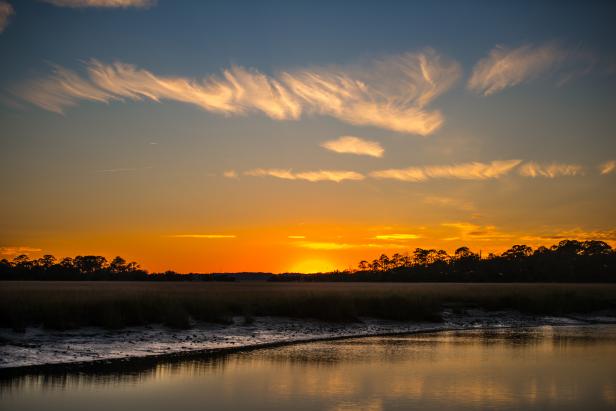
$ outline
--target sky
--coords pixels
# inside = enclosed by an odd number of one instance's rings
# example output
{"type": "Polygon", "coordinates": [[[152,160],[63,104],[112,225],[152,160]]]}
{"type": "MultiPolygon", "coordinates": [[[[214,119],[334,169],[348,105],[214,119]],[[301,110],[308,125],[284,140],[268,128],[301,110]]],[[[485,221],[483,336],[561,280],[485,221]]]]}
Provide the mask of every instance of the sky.
{"type": "Polygon", "coordinates": [[[238,271],[311,272],[349,268],[385,253],[408,253],[418,247],[454,250],[463,245],[483,254],[502,252],[514,244],[552,245],[563,239],[601,240],[616,246],[616,6],[607,1],[535,1],[297,2],[126,0],[0,0],[0,258],[52,254],[57,257],[92,254],[135,260],[149,271],[226,272],[238,271]]]}

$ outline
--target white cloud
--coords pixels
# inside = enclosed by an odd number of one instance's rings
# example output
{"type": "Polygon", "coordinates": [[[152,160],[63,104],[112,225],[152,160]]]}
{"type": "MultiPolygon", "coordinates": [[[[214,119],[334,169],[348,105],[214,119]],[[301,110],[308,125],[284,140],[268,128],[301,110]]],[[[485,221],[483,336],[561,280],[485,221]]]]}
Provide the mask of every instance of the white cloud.
{"type": "Polygon", "coordinates": [[[148,8],[156,4],[156,0],[42,0],[46,2],[59,7],[80,8],[86,8],[90,7],[99,8],[148,8]]]}
{"type": "Polygon", "coordinates": [[[0,33],[1,33],[5,30],[8,25],[9,21],[11,15],[15,14],[13,7],[9,3],[4,1],[0,1],[0,33]]]}
{"type": "Polygon", "coordinates": [[[272,77],[256,71],[234,66],[218,75],[211,75],[202,80],[158,75],[125,63],[104,64],[94,59],[86,64],[87,76],[56,66],[50,76],[33,80],[19,87],[16,93],[25,100],[44,109],[59,113],[83,100],[106,102],[117,100],[170,100],[196,105],[207,111],[231,115],[261,112],[275,120],[295,120],[304,115],[315,114],[327,115],[352,124],[378,127],[399,132],[426,135],[431,134],[443,124],[443,117],[439,111],[426,109],[429,103],[452,86],[461,75],[458,63],[441,57],[433,49],[418,53],[409,53],[370,62],[364,65],[341,68],[333,67],[284,72],[272,77]]]}
{"type": "Polygon", "coordinates": [[[616,170],[616,160],[611,160],[599,165],[599,168],[601,175],[606,175],[611,173],[616,170]]]}
{"type": "Polygon", "coordinates": [[[526,45],[513,49],[498,46],[491,51],[488,57],[481,59],[475,66],[467,85],[469,89],[485,96],[493,94],[506,88],[514,86],[530,80],[553,69],[565,61],[568,56],[567,51],[553,44],[538,46],[526,45]]]}
{"type": "Polygon", "coordinates": [[[360,155],[365,155],[375,157],[383,157],[384,150],[378,142],[366,140],[352,136],[342,136],[337,139],[328,141],[322,143],[321,146],[329,150],[339,153],[346,153],[360,155]]]}
{"type": "Polygon", "coordinates": [[[573,164],[554,163],[548,164],[540,164],[533,162],[529,162],[520,166],[518,170],[520,175],[527,177],[542,177],[553,178],[561,176],[573,176],[582,174],[583,169],[581,165],[573,164]]]}
{"type": "Polygon", "coordinates": [[[267,176],[290,180],[304,180],[312,182],[325,181],[340,182],[346,180],[362,180],[366,177],[359,173],[351,171],[329,170],[325,170],[301,172],[295,173],[290,170],[280,169],[266,169],[260,168],[258,169],[250,170],[243,173],[246,175],[260,177],[267,176]]]}
{"type": "Polygon", "coordinates": [[[489,163],[474,162],[468,163],[449,165],[428,166],[418,167],[411,167],[403,169],[391,169],[375,171],[369,174],[374,178],[387,179],[394,179],[404,181],[419,182],[434,178],[442,178],[472,180],[481,180],[498,178],[507,174],[514,168],[520,164],[522,160],[505,160],[503,161],[493,161],[489,163]]]}

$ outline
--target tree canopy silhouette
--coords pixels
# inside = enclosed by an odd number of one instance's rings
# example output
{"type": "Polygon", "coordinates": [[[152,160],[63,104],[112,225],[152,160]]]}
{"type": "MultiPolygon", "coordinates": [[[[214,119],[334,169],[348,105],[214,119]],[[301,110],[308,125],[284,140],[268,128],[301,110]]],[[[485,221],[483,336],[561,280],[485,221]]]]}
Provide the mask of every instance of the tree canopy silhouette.
{"type": "Polygon", "coordinates": [[[459,247],[451,256],[444,250],[417,248],[411,252],[403,254],[397,253],[390,256],[383,254],[371,261],[363,260],[359,262],[357,269],[315,274],[290,273],[277,275],[264,273],[207,274],[179,274],[172,271],[149,274],[135,262],[128,262],[119,256],[108,262],[105,257],[92,255],[67,257],[59,261],[52,255],[45,255],[37,259],[31,259],[26,255],[18,255],[10,261],[6,259],[0,260],[0,280],[73,280],[188,281],[233,281],[237,279],[268,279],[272,281],[366,281],[409,282],[616,282],[616,253],[607,242],[593,240],[587,241],[564,240],[550,247],[541,246],[534,250],[530,247],[522,244],[514,245],[500,255],[490,254],[485,258],[465,247],[459,247]]]}

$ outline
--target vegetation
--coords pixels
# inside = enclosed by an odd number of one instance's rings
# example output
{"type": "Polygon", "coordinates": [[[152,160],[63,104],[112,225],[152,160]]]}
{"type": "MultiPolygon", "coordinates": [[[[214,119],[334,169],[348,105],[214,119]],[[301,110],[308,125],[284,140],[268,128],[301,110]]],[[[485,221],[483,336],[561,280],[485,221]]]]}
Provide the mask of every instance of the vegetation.
{"type": "Polygon", "coordinates": [[[391,257],[384,254],[371,262],[361,260],[357,269],[339,272],[312,274],[289,273],[280,275],[268,273],[198,274],[179,274],[171,271],[149,274],[133,262],[128,263],[119,256],[108,262],[103,256],[78,256],[57,261],[51,254],[38,259],[30,260],[27,255],[16,256],[12,261],[0,260],[0,280],[66,280],[193,281],[231,281],[248,279],[278,281],[366,281],[389,282],[616,282],[616,252],[604,241],[588,241],[564,240],[550,248],[540,247],[535,250],[525,245],[515,245],[500,255],[491,254],[484,258],[465,247],[459,247],[452,256],[443,250],[417,248],[410,254],[395,254],[391,257]]]}
{"type": "Polygon", "coordinates": [[[515,245],[500,255],[489,254],[486,259],[473,252],[467,247],[459,247],[452,256],[443,250],[417,248],[411,255],[394,254],[390,257],[384,254],[371,262],[361,260],[357,270],[315,275],[288,274],[272,278],[278,281],[371,281],[398,282],[612,282],[616,281],[616,252],[604,241],[588,241],[564,240],[549,248],[541,246],[535,250],[525,245],[515,245]]]}
{"type": "Polygon", "coordinates": [[[130,326],[157,324],[180,328],[190,327],[193,321],[228,323],[233,316],[241,316],[248,323],[260,316],[281,316],[337,322],[356,321],[363,317],[408,321],[440,321],[443,309],[462,311],[469,308],[481,308],[487,310],[514,310],[531,314],[556,315],[616,309],[616,284],[453,284],[331,283],[213,282],[208,283],[162,282],[49,282],[22,281],[0,283],[0,327],[20,330],[28,326],[42,326],[52,329],[66,329],[90,326],[96,326],[114,329],[130,326]]]}

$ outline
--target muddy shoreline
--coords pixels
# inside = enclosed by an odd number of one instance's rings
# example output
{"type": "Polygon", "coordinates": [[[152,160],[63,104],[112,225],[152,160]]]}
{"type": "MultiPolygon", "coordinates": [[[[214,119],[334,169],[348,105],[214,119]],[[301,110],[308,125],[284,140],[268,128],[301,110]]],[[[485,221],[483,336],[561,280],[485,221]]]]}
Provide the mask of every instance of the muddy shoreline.
{"type": "Polygon", "coordinates": [[[75,330],[68,332],[51,332],[35,329],[22,334],[7,330],[0,330],[1,346],[0,379],[4,380],[29,374],[102,373],[127,372],[150,368],[160,363],[171,363],[197,358],[201,359],[221,357],[229,354],[296,344],[357,338],[482,329],[524,328],[542,326],[574,326],[616,323],[616,317],[613,313],[596,315],[578,315],[563,317],[533,317],[511,312],[484,312],[476,310],[462,314],[444,313],[445,322],[439,323],[404,323],[365,319],[361,323],[349,324],[326,323],[315,321],[301,321],[283,318],[257,318],[253,324],[247,325],[238,318],[234,324],[229,326],[199,324],[189,330],[173,330],[162,327],[123,330],[115,332],[100,330],[75,330]]]}

